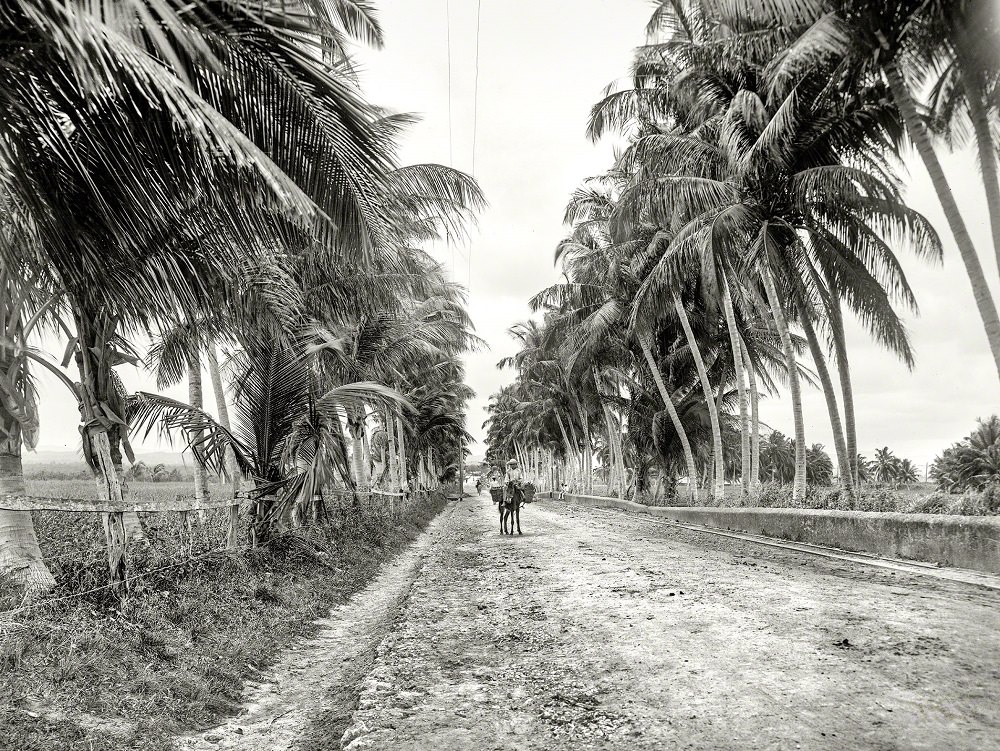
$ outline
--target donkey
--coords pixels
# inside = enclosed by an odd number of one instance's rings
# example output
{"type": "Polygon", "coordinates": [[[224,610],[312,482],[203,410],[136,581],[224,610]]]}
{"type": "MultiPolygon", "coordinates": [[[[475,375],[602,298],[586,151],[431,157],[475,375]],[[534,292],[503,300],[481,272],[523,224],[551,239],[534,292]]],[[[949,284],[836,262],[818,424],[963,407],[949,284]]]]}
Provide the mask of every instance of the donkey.
{"type": "Polygon", "coordinates": [[[501,534],[508,534],[513,535],[516,524],[518,536],[522,534],[519,522],[519,512],[521,507],[524,503],[524,494],[521,488],[514,486],[508,486],[508,492],[505,492],[503,498],[498,505],[500,514],[500,528],[501,534]],[[508,520],[510,523],[510,532],[507,531],[507,526],[508,520]]]}

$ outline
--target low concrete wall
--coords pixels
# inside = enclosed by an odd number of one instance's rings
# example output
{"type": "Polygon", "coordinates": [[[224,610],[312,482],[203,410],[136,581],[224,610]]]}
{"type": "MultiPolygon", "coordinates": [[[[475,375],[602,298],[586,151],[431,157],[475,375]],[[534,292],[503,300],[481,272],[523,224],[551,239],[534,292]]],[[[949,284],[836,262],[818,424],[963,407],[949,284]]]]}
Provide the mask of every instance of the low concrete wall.
{"type": "Polygon", "coordinates": [[[903,558],[991,573],[1000,573],[1000,517],[995,517],[772,508],[664,507],[655,507],[609,498],[566,494],[565,500],[600,508],[617,508],[718,529],[746,532],[799,542],[829,546],[848,551],[868,553],[886,557],[903,558]]]}

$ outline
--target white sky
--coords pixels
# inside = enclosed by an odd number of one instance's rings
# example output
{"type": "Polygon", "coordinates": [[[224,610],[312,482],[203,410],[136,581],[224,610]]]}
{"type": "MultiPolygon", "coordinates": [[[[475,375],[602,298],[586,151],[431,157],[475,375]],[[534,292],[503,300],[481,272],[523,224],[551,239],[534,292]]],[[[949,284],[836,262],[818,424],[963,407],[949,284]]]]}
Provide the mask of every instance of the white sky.
{"type": "MultiPolygon", "coordinates": [[[[479,332],[492,349],[468,356],[468,380],[479,395],[469,408],[469,429],[479,438],[488,395],[512,377],[496,370],[495,362],[517,349],[505,330],[528,315],[527,298],[558,278],[551,257],[565,230],[560,221],[567,198],[579,181],[610,166],[611,144],[591,145],[583,134],[589,110],[609,81],[627,75],[632,49],[643,42],[643,27],[653,6],[643,0],[504,0],[482,0],[479,49],[478,108],[474,107],[476,0],[381,0],[385,50],[359,53],[367,96],[391,110],[418,113],[423,118],[404,139],[401,155],[403,163],[436,162],[473,172],[472,123],[478,119],[474,171],[490,202],[468,247],[435,249],[441,259],[453,265],[455,279],[470,286],[470,310],[479,332]],[[446,6],[451,1],[451,139],[449,145],[449,95],[446,6]]],[[[922,467],[948,445],[969,433],[976,418],[998,411],[1000,388],[964,271],[923,167],[911,159],[907,200],[938,227],[946,244],[944,267],[932,265],[902,249],[898,252],[920,305],[920,316],[907,318],[918,360],[913,373],[871,343],[856,325],[848,331],[861,451],[869,455],[885,444],[922,467]]],[[[977,246],[987,252],[990,246],[985,204],[974,159],[963,154],[946,157],[947,168],[977,246]]],[[[42,447],[77,448],[76,407],[62,387],[42,377],[42,447]]],[[[807,442],[824,443],[833,456],[829,422],[821,392],[808,391],[804,400],[807,442]]],[[[793,430],[788,400],[774,398],[762,403],[762,420],[787,434],[793,430]]],[[[152,389],[148,377],[122,367],[129,387],[152,389]]],[[[997,279],[996,261],[984,254],[987,277],[997,279]]],[[[169,393],[184,399],[184,388],[169,393]]],[[[483,454],[481,443],[472,452],[483,454]]]]}

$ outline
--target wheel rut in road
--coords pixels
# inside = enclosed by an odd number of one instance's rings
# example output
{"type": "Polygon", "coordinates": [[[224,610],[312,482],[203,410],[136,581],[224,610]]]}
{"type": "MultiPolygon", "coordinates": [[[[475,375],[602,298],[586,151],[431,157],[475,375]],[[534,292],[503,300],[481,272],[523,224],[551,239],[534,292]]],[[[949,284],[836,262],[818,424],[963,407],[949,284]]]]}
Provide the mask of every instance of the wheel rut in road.
{"type": "Polygon", "coordinates": [[[311,744],[303,738],[303,730],[322,717],[327,731],[333,732],[335,725],[346,726],[356,705],[360,683],[371,666],[378,645],[395,622],[410,593],[413,582],[419,577],[427,554],[438,543],[450,509],[432,522],[412,545],[384,565],[378,576],[346,602],[332,609],[327,617],[317,621],[318,633],[284,652],[264,682],[253,685],[242,711],[224,725],[175,739],[175,747],[181,751],[207,751],[221,749],[239,749],[249,751],[271,751],[306,748],[311,744]]]}
{"type": "Polygon", "coordinates": [[[523,537],[501,537],[487,498],[459,501],[447,523],[446,543],[431,549],[398,622],[379,647],[345,740],[350,751],[370,749],[700,749],[1000,749],[1000,705],[993,699],[1000,680],[1000,599],[994,591],[887,571],[654,525],[640,518],[594,514],[536,503],[522,513],[523,537]]]}

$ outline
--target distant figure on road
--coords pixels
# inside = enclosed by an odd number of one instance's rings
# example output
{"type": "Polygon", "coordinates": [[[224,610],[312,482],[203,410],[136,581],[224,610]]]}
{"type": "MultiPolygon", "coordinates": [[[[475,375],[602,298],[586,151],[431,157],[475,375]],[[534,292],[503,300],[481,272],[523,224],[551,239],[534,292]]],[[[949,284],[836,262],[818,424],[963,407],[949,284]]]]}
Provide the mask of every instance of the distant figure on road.
{"type": "Polygon", "coordinates": [[[565,500],[565,495],[569,492],[569,488],[568,484],[564,481],[561,485],[560,497],[559,500],[565,500]]]}

